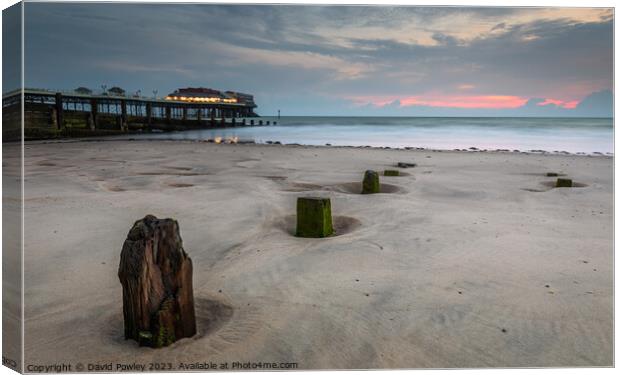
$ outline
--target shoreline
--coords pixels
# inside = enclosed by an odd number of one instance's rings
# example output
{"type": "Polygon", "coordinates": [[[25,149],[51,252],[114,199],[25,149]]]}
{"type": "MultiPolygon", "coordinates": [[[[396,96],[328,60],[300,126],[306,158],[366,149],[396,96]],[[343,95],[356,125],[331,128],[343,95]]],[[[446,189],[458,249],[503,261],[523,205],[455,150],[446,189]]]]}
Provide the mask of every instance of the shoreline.
{"type": "MultiPolygon", "coordinates": [[[[190,143],[212,143],[220,145],[224,145],[241,146],[246,145],[284,147],[327,148],[384,150],[407,151],[418,151],[454,153],[490,153],[534,155],[573,156],[614,158],[614,153],[593,152],[589,153],[583,152],[577,152],[573,153],[565,151],[532,150],[486,149],[482,149],[474,147],[455,149],[439,149],[409,146],[407,147],[371,146],[367,145],[361,146],[339,145],[326,144],[322,145],[318,145],[294,143],[284,143],[277,141],[267,141],[263,142],[247,141],[236,141],[232,142],[226,140],[218,142],[214,139],[201,140],[197,139],[152,138],[139,138],[110,136],[105,137],[68,138],[60,139],[32,140],[23,142],[24,146],[31,144],[43,144],[93,142],[167,142],[190,143]]],[[[3,142],[7,145],[15,142],[3,142]]]]}

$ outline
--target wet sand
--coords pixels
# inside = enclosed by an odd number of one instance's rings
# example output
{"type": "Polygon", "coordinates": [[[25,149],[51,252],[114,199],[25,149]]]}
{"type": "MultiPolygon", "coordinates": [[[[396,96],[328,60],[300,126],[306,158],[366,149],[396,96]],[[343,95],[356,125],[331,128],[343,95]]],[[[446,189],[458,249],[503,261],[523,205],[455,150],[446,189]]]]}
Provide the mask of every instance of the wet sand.
{"type": "Polygon", "coordinates": [[[176,141],[115,141],[105,142],[32,143],[26,145],[25,341],[26,365],[63,362],[100,364],[170,362],[176,371],[180,363],[213,362],[297,362],[299,369],[590,366],[612,366],[613,158],[569,155],[374,149],[264,145],[229,145],[176,141]],[[133,222],[147,214],[178,219],[185,249],[192,258],[199,335],[159,350],[138,347],[135,342],[123,340],[121,285],[116,275],[122,244],[133,222]],[[338,236],[325,239],[303,239],[292,236],[296,197],[307,195],[328,196],[341,229],[338,236]],[[370,196],[355,193],[365,169],[388,170],[400,161],[418,163],[401,177],[382,177],[386,192],[370,196]],[[584,186],[576,188],[551,188],[546,172],[561,172],[584,186]]]}

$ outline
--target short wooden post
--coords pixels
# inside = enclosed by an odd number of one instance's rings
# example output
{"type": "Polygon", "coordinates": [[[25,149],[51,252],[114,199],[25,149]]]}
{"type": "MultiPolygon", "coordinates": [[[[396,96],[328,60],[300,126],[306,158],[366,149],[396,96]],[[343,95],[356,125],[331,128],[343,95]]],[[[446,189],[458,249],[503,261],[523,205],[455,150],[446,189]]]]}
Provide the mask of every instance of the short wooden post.
{"type": "Polygon", "coordinates": [[[571,187],[573,186],[573,182],[572,179],[560,178],[558,178],[556,182],[556,187],[571,187]]]}
{"type": "Polygon", "coordinates": [[[297,219],[296,236],[300,237],[319,238],[327,237],[334,233],[332,222],[330,198],[310,197],[300,197],[297,201],[297,219]]]}
{"type": "Polygon", "coordinates": [[[366,170],[364,176],[362,187],[362,194],[372,194],[380,192],[380,184],[378,172],[370,170],[366,170]]]}
{"type": "Polygon", "coordinates": [[[400,171],[396,170],[384,170],[384,176],[400,176],[400,171]]]}

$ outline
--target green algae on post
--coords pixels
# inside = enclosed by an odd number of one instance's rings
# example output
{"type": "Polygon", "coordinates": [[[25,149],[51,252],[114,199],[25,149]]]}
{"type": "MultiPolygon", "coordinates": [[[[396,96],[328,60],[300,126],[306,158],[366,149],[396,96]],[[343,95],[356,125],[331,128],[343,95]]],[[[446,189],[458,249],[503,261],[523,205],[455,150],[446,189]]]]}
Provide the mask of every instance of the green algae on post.
{"type": "Polygon", "coordinates": [[[329,236],[334,233],[332,222],[331,207],[331,203],[329,198],[311,197],[300,197],[297,201],[297,221],[296,236],[300,237],[317,238],[321,238],[329,236]]]}
{"type": "Polygon", "coordinates": [[[573,186],[573,182],[572,179],[560,178],[558,178],[556,182],[556,187],[571,187],[573,186]]]}
{"type": "Polygon", "coordinates": [[[377,172],[371,170],[367,170],[364,175],[362,190],[362,194],[372,194],[380,192],[380,187],[379,176],[377,172]]]}
{"type": "Polygon", "coordinates": [[[400,171],[396,170],[384,170],[384,176],[400,176],[400,171]]]}

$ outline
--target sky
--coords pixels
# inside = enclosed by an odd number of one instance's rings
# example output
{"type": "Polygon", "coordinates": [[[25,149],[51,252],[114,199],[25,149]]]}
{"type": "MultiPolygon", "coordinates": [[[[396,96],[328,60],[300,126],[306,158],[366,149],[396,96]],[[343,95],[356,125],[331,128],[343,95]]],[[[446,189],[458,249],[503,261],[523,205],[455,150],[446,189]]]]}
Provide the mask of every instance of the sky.
{"type": "Polygon", "coordinates": [[[108,4],[25,3],[25,86],[34,88],[71,89],[82,86],[98,89],[103,85],[124,87],[129,92],[140,90],[142,94],[164,96],[180,87],[206,87],[252,93],[258,105],[257,113],[272,116],[279,108],[284,115],[389,116],[583,116],[612,117],[613,106],[613,8],[480,8],[462,7],[308,6],[161,4],[108,4]]]}

